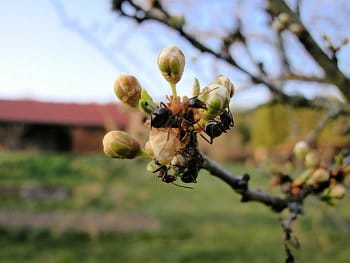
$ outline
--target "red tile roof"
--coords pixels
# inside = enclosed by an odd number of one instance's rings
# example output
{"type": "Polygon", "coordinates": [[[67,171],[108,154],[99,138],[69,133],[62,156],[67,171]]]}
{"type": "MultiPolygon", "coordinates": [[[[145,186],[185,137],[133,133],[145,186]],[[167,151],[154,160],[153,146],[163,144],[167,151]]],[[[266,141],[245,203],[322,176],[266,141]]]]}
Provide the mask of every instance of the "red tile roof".
{"type": "Polygon", "coordinates": [[[85,104],[63,103],[42,102],[30,100],[0,100],[0,121],[19,122],[28,122],[39,123],[54,124],[78,126],[86,126],[101,127],[112,121],[119,127],[128,125],[128,117],[123,113],[121,111],[116,104],[85,104]]]}

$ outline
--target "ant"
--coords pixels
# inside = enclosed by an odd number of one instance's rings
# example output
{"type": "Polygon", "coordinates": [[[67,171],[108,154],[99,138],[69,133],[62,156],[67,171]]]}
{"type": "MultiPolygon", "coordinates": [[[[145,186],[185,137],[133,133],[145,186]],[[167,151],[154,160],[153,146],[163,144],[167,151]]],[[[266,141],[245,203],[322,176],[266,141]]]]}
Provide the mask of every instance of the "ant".
{"type": "Polygon", "coordinates": [[[163,182],[170,183],[172,183],[178,178],[174,175],[167,174],[169,169],[166,165],[162,165],[158,164],[160,165],[157,169],[152,172],[155,173],[159,172],[158,178],[159,177],[161,178],[163,182]]]}
{"type": "Polygon", "coordinates": [[[171,111],[167,106],[167,105],[162,102],[160,104],[161,107],[156,108],[152,113],[151,116],[151,127],[160,128],[165,127],[166,125],[169,121],[171,117],[175,117],[174,116],[171,111]]]}
{"type": "MultiPolygon", "coordinates": [[[[188,99],[186,98],[184,102],[181,102],[179,97],[166,97],[169,101],[168,105],[162,102],[161,102],[159,107],[154,110],[151,115],[151,127],[160,128],[182,128],[188,124],[191,126],[195,123],[193,111],[187,109],[207,109],[207,105],[197,97],[201,94],[198,95],[188,99]]],[[[205,92],[212,92],[218,88],[215,88],[205,92]]]]}
{"type": "MultiPolygon", "coordinates": [[[[185,186],[174,183],[177,179],[177,177],[176,175],[172,175],[168,174],[169,169],[166,165],[162,165],[158,163],[158,165],[160,165],[157,169],[152,172],[155,173],[159,172],[158,178],[159,177],[161,178],[163,182],[168,183],[170,183],[178,187],[186,188],[191,189],[193,189],[193,187],[185,186]]],[[[184,180],[181,181],[185,182],[184,180]]],[[[193,181],[194,180],[190,181],[193,182],[193,181]]],[[[188,182],[190,182],[189,180],[188,182]]]]}
{"type": "Polygon", "coordinates": [[[204,132],[210,137],[210,141],[205,137],[202,135],[200,136],[204,139],[210,144],[212,144],[214,138],[219,137],[222,133],[226,133],[227,129],[228,130],[235,125],[234,124],[233,117],[231,112],[228,108],[227,110],[220,114],[220,121],[218,120],[214,120],[209,122],[206,126],[204,132]]]}
{"type": "MultiPolygon", "coordinates": [[[[154,110],[151,115],[151,127],[158,128],[182,128],[183,131],[187,130],[187,127],[191,127],[195,123],[193,109],[207,109],[207,105],[196,97],[188,99],[184,102],[180,102],[179,97],[169,99],[169,103],[167,106],[165,103],[161,102],[159,107],[154,110]]],[[[181,138],[183,140],[187,137],[185,133],[181,138]]]]}

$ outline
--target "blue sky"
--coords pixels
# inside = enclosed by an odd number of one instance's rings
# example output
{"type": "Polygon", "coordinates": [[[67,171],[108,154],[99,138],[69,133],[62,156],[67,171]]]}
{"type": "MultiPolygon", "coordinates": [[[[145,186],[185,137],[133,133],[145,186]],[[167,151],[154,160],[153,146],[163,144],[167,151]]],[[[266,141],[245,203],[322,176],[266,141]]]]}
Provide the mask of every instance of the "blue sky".
{"type": "MultiPolygon", "coordinates": [[[[176,34],[155,23],[146,23],[140,26],[125,18],[121,18],[110,12],[110,1],[77,1],[41,0],[33,1],[13,0],[0,3],[0,20],[0,98],[7,98],[11,99],[26,98],[48,101],[77,102],[93,102],[102,103],[116,101],[113,91],[114,80],[120,72],[137,75],[143,87],[147,88],[151,94],[159,100],[169,92],[167,84],[158,72],[156,61],[157,53],[162,47],[173,44],[178,45],[185,53],[187,60],[184,76],[179,85],[179,94],[184,95],[188,94],[194,77],[198,77],[202,85],[208,84],[217,74],[227,74],[240,89],[244,84],[247,77],[224,64],[216,61],[209,55],[198,56],[198,51],[176,34]],[[52,3],[63,3],[65,16],[60,15],[59,8],[52,3]]],[[[187,22],[187,30],[209,31],[213,28],[213,21],[209,15],[222,18],[216,34],[223,34],[235,22],[221,15],[223,11],[228,12],[238,12],[234,1],[220,0],[209,4],[193,5],[194,0],[187,0],[193,4],[184,9],[174,1],[167,0],[173,11],[188,17],[196,13],[200,15],[187,22]]],[[[242,105],[258,103],[269,97],[264,89],[257,89],[253,92],[238,92],[235,101],[242,105]]],[[[252,40],[253,52],[258,58],[268,63],[270,72],[275,73],[277,69],[275,59],[270,55],[267,45],[252,40]]],[[[247,5],[241,15],[248,14],[247,19],[249,23],[248,31],[261,30],[261,27],[253,28],[265,19],[261,14],[256,12],[247,5]]],[[[304,56],[294,56],[296,64],[300,63],[312,73],[320,73],[310,62],[306,64],[304,56]]],[[[340,38],[349,34],[349,28],[346,21],[338,18],[340,38]]],[[[243,59],[245,55],[238,47],[233,52],[241,58],[242,65],[253,70],[247,59],[243,59]]],[[[214,48],[219,44],[209,37],[206,42],[214,48]]],[[[311,97],[317,91],[317,87],[310,87],[307,91],[311,97]]],[[[243,3],[260,4],[259,0],[250,0],[243,3]]],[[[347,67],[349,62],[343,59],[341,67],[347,67]]],[[[291,40],[288,45],[299,45],[291,40]]],[[[344,56],[350,54],[348,46],[344,56]]],[[[295,87],[286,87],[292,91],[295,87]]],[[[340,12],[329,9],[329,12],[340,12]]],[[[327,25],[322,26],[327,29],[327,25]]]]}

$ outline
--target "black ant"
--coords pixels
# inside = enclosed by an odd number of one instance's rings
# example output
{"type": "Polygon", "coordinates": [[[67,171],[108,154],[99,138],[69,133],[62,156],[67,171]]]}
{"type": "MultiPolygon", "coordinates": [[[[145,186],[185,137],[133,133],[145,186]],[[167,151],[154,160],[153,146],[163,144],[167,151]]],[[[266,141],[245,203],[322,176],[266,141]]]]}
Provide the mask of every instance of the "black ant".
{"type": "Polygon", "coordinates": [[[159,172],[158,178],[159,177],[161,178],[163,182],[170,183],[174,182],[177,178],[175,175],[172,175],[168,174],[168,172],[169,168],[165,165],[161,165],[159,164],[160,165],[157,169],[152,172],[155,173],[159,172]]]}
{"type": "Polygon", "coordinates": [[[174,118],[174,116],[169,108],[162,102],[160,104],[161,107],[159,107],[154,110],[151,115],[151,127],[159,128],[166,127],[166,125],[169,121],[169,120],[174,118]]]}
{"type": "Polygon", "coordinates": [[[176,110],[180,114],[174,114],[171,110],[165,103],[161,102],[159,107],[154,110],[151,115],[151,127],[158,128],[178,128],[190,125],[190,126],[194,124],[194,120],[193,113],[190,109],[192,108],[197,109],[207,109],[206,104],[200,100],[196,97],[188,99],[188,101],[184,103],[180,103],[176,106],[176,110]]]}
{"type": "Polygon", "coordinates": [[[206,126],[204,132],[210,137],[210,141],[205,137],[202,134],[201,137],[203,138],[210,144],[212,144],[214,138],[218,137],[223,133],[227,133],[225,132],[235,125],[233,119],[232,114],[229,109],[224,111],[224,112],[220,114],[220,121],[218,120],[213,120],[209,122],[206,126]]]}
{"type": "MultiPolygon", "coordinates": [[[[177,176],[175,175],[168,174],[169,169],[166,165],[162,165],[158,164],[160,165],[157,169],[152,172],[155,173],[159,172],[158,178],[159,177],[161,178],[163,182],[167,183],[171,183],[178,187],[186,188],[190,189],[194,189],[191,187],[185,186],[174,183],[177,179],[177,176]]],[[[185,182],[184,179],[183,182],[185,182]]]]}

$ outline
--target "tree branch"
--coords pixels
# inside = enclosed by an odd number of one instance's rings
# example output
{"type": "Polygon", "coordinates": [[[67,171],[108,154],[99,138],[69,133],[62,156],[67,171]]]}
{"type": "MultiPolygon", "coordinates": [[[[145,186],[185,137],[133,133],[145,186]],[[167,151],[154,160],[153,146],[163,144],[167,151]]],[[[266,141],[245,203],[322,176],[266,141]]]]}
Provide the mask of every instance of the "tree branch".
{"type": "Polygon", "coordinates": [[[262,203],[272,208],[273,211],[278,212],[282,211],[288,207],[288,200],[279,197],[273,196],[261,191],[257,190],[252,190],[248,188],[249,175],[240,176],[236,176],[226,170],[216,162],[210,159],[202,153],[203,161],[201,167],[209,171],[212,175],[217,177],[225,182],[237,193],[241,195],[241,202],[246,202],[253,201],[262,203]]]}
{"type": "Polygon", "coordinates": [[[308,135],[305,140],[307,143],[311,143],[316,137],[317,135],[321,133],[324,128],[326,127],[329,122],[341,115],[342,111],[342,108],[338,107],[338,108],[330,110],[326,115],[308,135]]]}
{"type": "MultiPolygon", "coordinates": [[[[336,60],[329,58],[326,53],[322,50],[307,30],[303,30],[303,31],[296,35],[306,50],[325,72],[326,78],[329,82],[337,86],[344,96],[349,103],[350,101],[350,80],[342,73],[338,67],[336,60]]],[[[278,16],[281,13],[285,13],[291,16],[292,23],[296,23],[301,25],[305,28],[298,15],[286,4],[284,0],[270,0],[270,5],[269,10],[274,16],[278,16]]]]}
{"type": "Polygon", "coordinates": [[[233,66],[249,76],[254,83],[260,83],[265,85],[277,98],[279,100],[283,102],[287,102],[292,101],[289,96],[282,91],[271,83],[264,79],[258,76],[254,75],[239,65],[233,58],[230,54],[217,52],[205,45],[200,42],[192,35],[184,31],[182,26],[177,26],[170,23],[169,20],[170,14],[167,13],[161,5],[157,5],[157,10],[164,14],[161,16],[157,16],[152,12],[146,10],[142,8],[136,4],[131,0],[113,0],[113,10],[118,12],[122,15],[133,19],[140,23],[141,23],[147,20],[152,20],[157,21],[162,24],[176,31],[194,47],[202,52],[208,53],[219,59],[220,59],[233,66]],[[123,10],[121,2],[126,2],[130,4],[136,11],[136,13],[132,15],[128,14],[123,10]]]}

